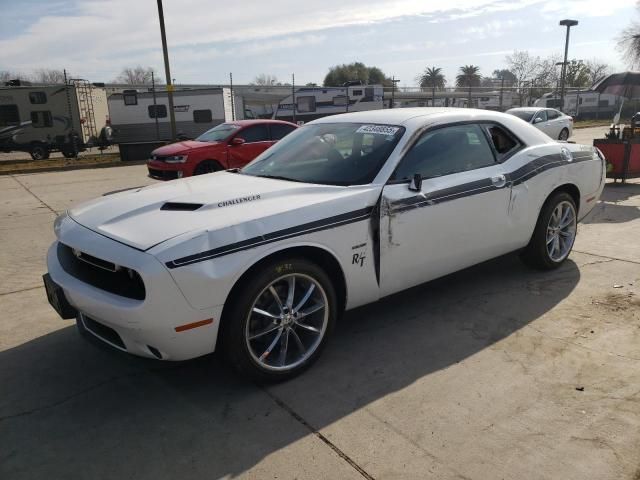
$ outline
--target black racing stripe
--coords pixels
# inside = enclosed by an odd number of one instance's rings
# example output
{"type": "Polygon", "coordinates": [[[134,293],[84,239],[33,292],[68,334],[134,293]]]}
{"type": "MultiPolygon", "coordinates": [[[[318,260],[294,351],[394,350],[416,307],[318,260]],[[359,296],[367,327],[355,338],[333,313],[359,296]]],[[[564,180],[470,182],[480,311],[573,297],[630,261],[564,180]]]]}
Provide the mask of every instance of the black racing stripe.
{"type": "Polygon", "coordinates": [[[476,181],[432,192],[426,195],[419,195],[393,202],[391,206],[393,212],[397,213],[411,209],[429,205],[433,205],[439,203],[467,196],[481,193],[496,189],[489,178],[476,181]]]}
{"type": "Polygon", "coordinates": [[[166,263],[166,266],[171,269],[215,258],[229,254],[257,247],[258,246],[306,234],[337,227],[360,221],[369,219],[374,207],[368,207],[366,208],[342,214],[316,221],[285,229],[280,230],[263,235],[195,254],[183,257],[166,263]]]}
{"type": "Polygon", "coordinates": [[[510,173],[505,175],[507,181],[504,187],[496,187],[489,178],[476,181],[432,192],[425,195],[418,195],[390,203],[391,213],[400,213],[407,210],[434,205],[442,202],[479,194],[502,188],[520,184],[548,170],[561,166],[584,161],[593,160],[593,156],[585,152],[572,152],[572,162],[568,162],[562,154],[550,154],[535,159],[510,173]]]}

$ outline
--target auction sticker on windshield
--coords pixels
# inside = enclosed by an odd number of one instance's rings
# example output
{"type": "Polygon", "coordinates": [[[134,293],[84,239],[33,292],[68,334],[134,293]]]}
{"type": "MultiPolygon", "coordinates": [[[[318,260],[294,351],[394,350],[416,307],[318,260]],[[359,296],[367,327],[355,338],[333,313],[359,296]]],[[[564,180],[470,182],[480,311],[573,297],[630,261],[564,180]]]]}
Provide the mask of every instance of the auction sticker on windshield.
{"type": "Polygon", "coordinates": [[[394,135],[399,129],[399,127],[386,126],[378,125],[362,125],[355,133],[366,133],[384,135],[394,135]]]}

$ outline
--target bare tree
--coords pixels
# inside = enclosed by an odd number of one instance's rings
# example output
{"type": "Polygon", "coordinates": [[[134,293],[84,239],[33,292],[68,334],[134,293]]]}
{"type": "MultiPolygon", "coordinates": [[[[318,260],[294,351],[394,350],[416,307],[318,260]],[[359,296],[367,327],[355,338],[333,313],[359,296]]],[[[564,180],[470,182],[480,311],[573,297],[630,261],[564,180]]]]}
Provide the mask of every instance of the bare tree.
{"type": "Polygon", "coordinates": [[[251,84],[262,86],[270,86],[279,85],[276,75],[267,74],[263,73],[256,76],[251,84]]]}
{"type": "Polygon", "coordinates": [[[4,83],[9,81],[10,80],[18,79],[21,80],[30,80],[27,76],[16,72],[14,72],[7,70],[0,70],[0,85],[4,85],[4,83]]]}
{"type": "Polygon", "coordinates": [[[537,76],[537,72],[541,62],[540,57],[533,57],[526,51],[519,51],[515,50],[512,55],[508,55],[505,59],[508,66],[508,70],[515,76],[517,85],[518,87],[526,80],[530,80],[537,76]]]}
{"type": "MultiPolygon", "coordinates": [[[[142,85],[151,84],[152,73],[156,71],[151,67],[143,67],[139,65],[134,67],[125,67],[120,74],[113,82],[135,85],[142,85]]],[[[155,79],[155,83],[161,83],[161,81],[156,74],[155,79]]]]}
{"type": "MultiPolygon", "coordinates": [[[[623,57],[627,62],[631,68],[636,68],[640,67],[640,21],[634,20],[621,32],[617,39],[618,47],[621,52],[623,57]]],[[[638,8],[640,9],[640,4],[638,4],[638,8]]]]}
{"type": "Polygon", "coordinates": [[[610,73],[610,66],[598,59],[592,59],[585,62],[588,72],[590,85],[592,85],[605,76],[610,73]]]}
{"type": "Polygon", "coordinates": [[[64,84],[64,75],[63,71],[54,69],[46,69],[42,68],[35,71],[32,77],[33,81],[38,83],[49,84],[64,84]]]}

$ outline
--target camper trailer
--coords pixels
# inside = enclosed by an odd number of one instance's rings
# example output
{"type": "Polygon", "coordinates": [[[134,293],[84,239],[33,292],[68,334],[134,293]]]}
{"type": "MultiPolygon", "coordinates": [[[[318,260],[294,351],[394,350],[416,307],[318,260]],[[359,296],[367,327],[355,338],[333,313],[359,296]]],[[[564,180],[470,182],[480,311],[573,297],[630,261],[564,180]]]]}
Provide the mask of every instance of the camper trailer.
{"type": "Polygon", "coordinates": [[[610,94],[602,94],[589,90],[582,90],[578,91],[569,91],[565,93],[564,101],[564,105],[561,105],[559,94],[554,92],[545,94],[534,102],[533,106],[559,109],[568,114],[578,118],[595,118],[593,117],[607,118],[613,116],[618,110],[621,101],[620,97],[610,94]]]}
{"type": "Polygon", "coordinates": [[[379,85],[351,85],[343,87],[305,87],[297,89],[294,93],[283,99],[273,108],[274,112],[271,118],[302,123],[326,116],[343,113],[379,109],[383,109],[383,87],[379,85]]]}
{"type": "MultiPolygon", "coordinates": [[[[168,111],[168,96],[166,91],[151,91],[125,90],[121,93],[114,93],[108,97],[108,102],[114,143],[122,144],[126,143],[163,141],[171,139],[170,117],[168,111]]],[[[173,101],[177,135],[182,138],[194,138],[217,125],[233,119],[242,119],[243,106],[240,100],[236,106],[229,88],[216,88],[177,90],[173,92],[173,101]],[[234,106],[239,115],[233,115],[232,110],[234,106]]]]}
{"type": "Polygon", "coordinates": [[[107,98],[103,88],[97,87],[84,80],[70,80],[67,85],[15,85],[0,87],[0,152],[21,151],[29,152],[34,160],[48,159],[50,152],[59,151],[69,158],[88,148],[104,146],[108,143],[108,128],[105,128],[108,118],[107,98]]]}

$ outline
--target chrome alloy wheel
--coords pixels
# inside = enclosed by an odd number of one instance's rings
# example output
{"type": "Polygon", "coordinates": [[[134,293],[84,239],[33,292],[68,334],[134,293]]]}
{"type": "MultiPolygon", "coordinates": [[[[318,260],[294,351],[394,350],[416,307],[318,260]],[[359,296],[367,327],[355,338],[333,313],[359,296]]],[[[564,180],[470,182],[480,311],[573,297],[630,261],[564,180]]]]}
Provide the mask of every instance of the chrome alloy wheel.
{"type": "Polygon", "coordinates": [[[327,295],[319,282],[307,275],[295,273],[278,277],[261,291],[253,303],[249,311],[245,329],[245,341],[252,359],[261,367],[269,370],[282,371],[293,369],[304,362],[316,351],[324,336],[328,325],[329,313],[327,295]]]}
{"type": "Polygon", "coordinates": [[[569,201],[562,201],[556,205],[550,217],[546,235],[546,248],[550,259],[555,262],[562,262],[569,254],[573,245],[576,236],[577,226],[576,215],[574,206],[569,201]]]}

